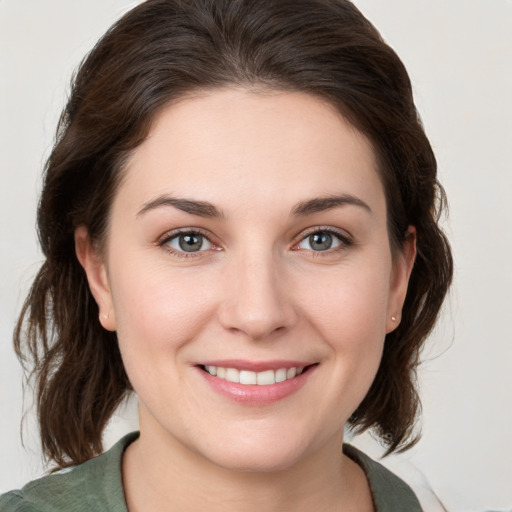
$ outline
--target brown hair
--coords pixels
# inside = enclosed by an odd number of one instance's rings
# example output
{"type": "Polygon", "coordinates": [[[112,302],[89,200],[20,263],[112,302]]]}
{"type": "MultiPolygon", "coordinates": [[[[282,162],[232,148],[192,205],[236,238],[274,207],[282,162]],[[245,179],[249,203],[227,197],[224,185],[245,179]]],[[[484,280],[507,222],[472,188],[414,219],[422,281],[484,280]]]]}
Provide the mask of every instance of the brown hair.
{"type": "Polygon", "coordinates": [[[74,229],[84,224],[95,243],[104,240],[111,204],[126,157],[143,141],[156,114],[169,102],[194,90],[234,85],[307,92],[327,100],[371,141],[378,158],[387,199],[390,242],[396,250],[404,240],[409,225],[416,226],[418,251],[399,328],[387,335],[382,362],[368,394],[349,420],[352,427],[360,431],[374,427],[390,451],[408,448],[414,441],[413,429],[419,405],[414,379],[420,350],[437,317],[452,277],[452,260],[448,244],[437,223],[445,195],[436,178],[436,161],[414,106],[410,81],[402,62],[359,11],[348,0],[148,0],[130,11],[104,35],[81,65],[73,81],[70,99],[60,119],[55,146],[46,164],[43,189],[38,211],[39,237],[45,259],[23,307],[14,336],[17,355],[32,371],[36,384],[41,439],[45,455],[61,467],[82,462],[102,451],[102,430],[131,386],[122,363],[115,333],[104,330],[98,320],[98,309],[88,287],[85,275],[75,256],[74,229]]]}

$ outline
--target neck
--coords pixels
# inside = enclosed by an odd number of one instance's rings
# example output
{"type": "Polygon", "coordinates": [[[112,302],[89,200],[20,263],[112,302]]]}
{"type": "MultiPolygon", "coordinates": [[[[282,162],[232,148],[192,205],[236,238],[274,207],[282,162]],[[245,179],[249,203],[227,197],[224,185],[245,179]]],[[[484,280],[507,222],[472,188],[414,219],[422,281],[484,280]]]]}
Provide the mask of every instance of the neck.
{"type": "Polygon", "coordinates": [[[141,437],[127,448],[123,461],[123,482],[129,512],[156,512],[178,510],[183,512],[205,510],[212,512],[248,512],[264,510],[270,512],[288,510],[296,512],[347,510],[372,511],[373,507],[367,482],[361,469],[353,462],[342,454],[341,447],[342,436],[338,436],[312,455],[284,469],[272,471],[235,471],[221,467],[193,452],[168,435],[146,432],[141,428],[141,437]]]}

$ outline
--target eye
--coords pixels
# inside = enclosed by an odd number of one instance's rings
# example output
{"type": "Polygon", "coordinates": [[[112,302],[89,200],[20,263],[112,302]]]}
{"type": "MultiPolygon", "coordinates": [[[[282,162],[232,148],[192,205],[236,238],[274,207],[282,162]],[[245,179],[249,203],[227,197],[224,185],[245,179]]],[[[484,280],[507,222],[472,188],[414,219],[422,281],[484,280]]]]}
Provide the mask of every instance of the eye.
{"type": "Polygon", "coordinates": [[[348,239],[340,234],[329,230],[318,230],[304,237],[297,246],[298,249],[303,249],[318,252],[325,252],[342,246],[351,245],[348,239]]]}
{"type": "Polygon", "coordinates": [[[212,248],[213,244],[201,233],[191,231],[189,232],[181,232],[174,235],[167,239],[164,244],[168,246],[175,251],[189,253],[204,251],[212,248]]]}

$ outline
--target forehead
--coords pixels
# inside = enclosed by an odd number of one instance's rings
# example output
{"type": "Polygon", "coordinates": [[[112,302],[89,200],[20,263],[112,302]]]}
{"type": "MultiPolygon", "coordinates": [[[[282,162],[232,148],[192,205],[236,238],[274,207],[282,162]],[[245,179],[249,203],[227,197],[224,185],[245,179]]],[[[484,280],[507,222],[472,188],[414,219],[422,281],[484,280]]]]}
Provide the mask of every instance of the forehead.
{"type": "Polygon", "coordinates": [[[220,205],[249,205],[265,207],[269,201],[303,200],[309,197],[337,193],[348,193],[359,196],[367,202],[380,203],[383,199],[382,185],[378,175],[374,152],[369,141],[340,115],[334,107],[318,98],[304,93],[267,91],[255,93],[244,89],[222,89],[200,93],[181,100],[164,108],[154,121],[148,137],[132,154],[125,168],[125,180],[119,192],[127,200],[140,204],[159,194],[169,193],[187,197],[196,196],[220,205]]]}

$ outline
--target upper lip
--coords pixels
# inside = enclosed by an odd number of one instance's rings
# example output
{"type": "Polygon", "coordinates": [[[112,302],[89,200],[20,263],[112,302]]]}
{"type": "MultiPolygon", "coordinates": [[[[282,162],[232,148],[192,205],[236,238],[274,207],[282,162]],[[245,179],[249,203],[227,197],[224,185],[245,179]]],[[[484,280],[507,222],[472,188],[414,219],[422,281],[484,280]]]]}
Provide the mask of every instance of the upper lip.
{"type": "Polygon", "coordinates": [[[198,366],[212,366],[226,368],[234,368],[240,370],[259,372],[270,370],[277,370],[283,368],[289,369],[290,368],[302,368],[316,363],[311,361],[285,360],[251,361],[247,360],[229,359],[225,359],[223,360],[209,360],[198,363],[198,366]]]}

